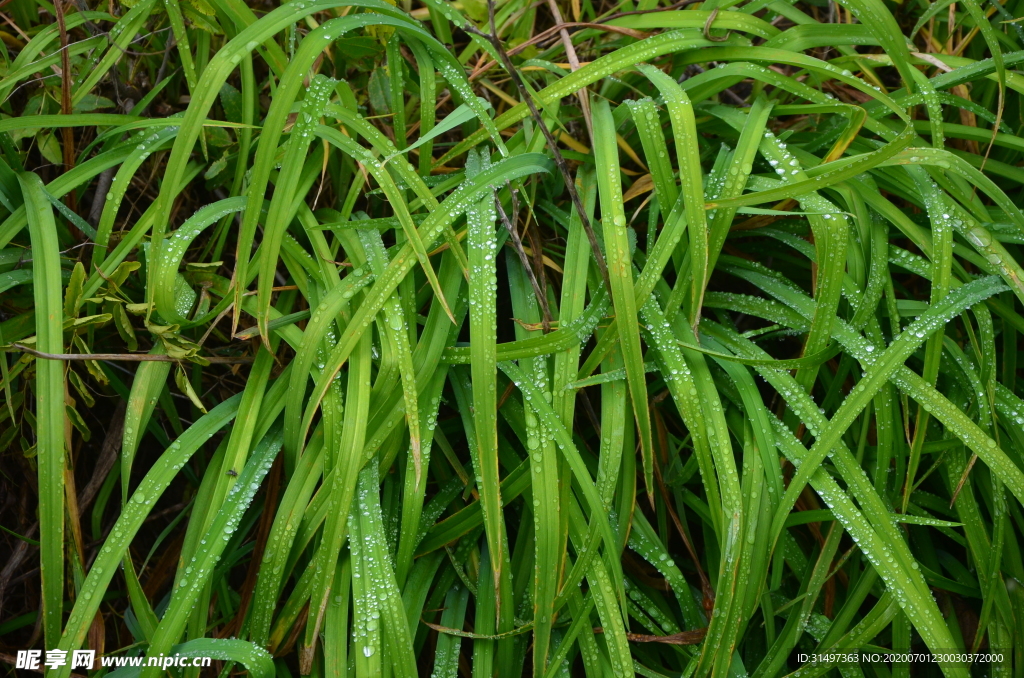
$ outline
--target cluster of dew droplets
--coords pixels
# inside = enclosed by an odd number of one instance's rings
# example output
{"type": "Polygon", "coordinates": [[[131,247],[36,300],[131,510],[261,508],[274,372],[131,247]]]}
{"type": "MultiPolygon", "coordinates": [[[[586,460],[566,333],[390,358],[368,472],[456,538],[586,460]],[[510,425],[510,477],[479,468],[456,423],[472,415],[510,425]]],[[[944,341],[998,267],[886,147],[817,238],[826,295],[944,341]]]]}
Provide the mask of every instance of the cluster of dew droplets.
{"type": "Polygon", "coordinates": [[[802,177],[802,171],[800,163],[794,155],[788,151],[786,143],[778,139],[772,131],[766,130],[759,148],[775,172],[784,183],[791,178],[802,177]]]}
{"type": "Polygon", "coordinates": [[[107,237],[114,224],[120,206],[137,170],[155,149],[165,141],[171,138],[177,133],[178,127],[175,126],[147,134],[144,130],[135,135],[126,145],[136,145],[116,174],[106,195],[98,231],[102,238],[107,237]]]}
{"type": "Polygon", "coordinates": [[[751,162],[745,162],[741,164],[735,161],[734,154],[730,159],[728,173],[724,178],[721,189],[721,195],[728,197],[739,195],[743,190],[747,182],[747,180],[753,168],[751,162]]]}
{"type": "MultiPolygon", "coordinates": [[[[908,357],[926,338],[939,329],[969,306],[1006,288],[1002,285],[994,286],[994,278],[982,278],[963,286],[921,315],[893,340],[890,350],[894,350],[901,359],[908,357]]],[[[848,351],[864,363],[869,366],[877,360],[871,353],[872,349],[867,341],[845,326],[847,336],[842,339],[848,351]]]]}
{"type": "MultiPolygon", "coordinates": [[[[572,450],[572,443],[551,407],[552,393],[545,387],[548,383],[546,375],[540,382],[543,388],[539,389],[534,381],[525,381],[514,368],[502,367],[522,394],[527,415],[533,414],[536,418],[536,426],[532,428],[535,436],[536,448],[530,440],[529,435],[527,443],[535,473],[541,473],[539,464],[544,459],[540,452],[544,446],[553,442],[564,451],[572,450]]],[[[531,374],[525,378],[531,379],[535,376],[531,374]]]]}
{"type": "Polygon", "coordinates": [[[977,373],[977,369],[972,360],[962,351],[948,351],[968,380],[973,397],[965,403],[963,410],[967,413],[972,401],[978,406],[978,419],[983,422],[991,422],[991,417],[986,391],[977,373]]]}
{"type": "MultiPolygon", "coordinates": [[[[928,178],[923,177],[923,170],[917,169],[915,173],[924,201],[931,225],[934,250],[933,258],[935,262],[931,276],[933,288],[940,283],[935,274],[940,272],[937,265],[943,263],[938,259],[946,247],[952,247],[952,235],[954,228],[954,221],[947,206],[947,200],[936,182],[928,178]]],[[[936,295],[933,290],[932,298],[934,302],[936,295]]],[[[998,256],[995,261],[998,265],[998,256]]],[[[949,281],[944,281],[947,286],[949,281]]]]}
{"type": "MultiPolygon", "coordinates": [[[[477,322],[485,320],[490,323],[487,330],[492,335],[497,330],[495,308],[497,291],[496,260],[497,243],[495,225],[497,216],[493,197],[488,193],[483,197],[470,203],[466,211],[467,223],[469,234],[468,240],[470,269],[469,276],[469,302],[471,317],[478,318],[477,322]]],[[[467,159],[466,170],[467,178],[471,179],[490,168],[490,161],[485,149],[477,152],[471,151],[467,159]]],[[[489,384],[493,389],[493,381],[489,384]]]]}
{"type": "Polygon", "coordinates": [[[83,641],[89,624],[79,625],[82,620],[92,619],[100,604],[102,596],[95,594],[106,589],[118,567],[122,555],[131,539],[147,516],[153,503],[163,492],[200,443],[208,439],[208,435],[194,439],[195,445],[182,445],[178,440],[172,443],[137,489],[131,501],[126,505],[102,547],[80,589],[79,594],[68,620],[67,631],[80,628],[80,632],[70,639],[74,647],[64,648],[67,637],[60,642],[63,649],[78,649],[83,641]]]}
{"type": "MultiPolygon", "coordinates": [[[[332,350],[336,347],[338,339],[334,311],[338,308],[330,297],[325,297],[317,306],[311,317],[311,322],[305,333],[304,346],[306,341],[316,341],[314,352],[314,364],[317,371],[322,375],[332,350]]],[[[372,275],[366,273],[362,267],[355,267],[351,272],[340,284],[342,304],[346,305],[355,293],[373,279],[372,275]]],[[[332,377],[331,387],[340,393],[342,376],[341,371],[337,370],[332,377]]]]}
{"type": "Polygon", "coordinates": [[[460,493],[464,487],[461,480],[458,476],[454,476],[448,482],[424,507],[421,516],[414,543],[418,545],[451,503],[460,493]]]}
{"type": "MultiPolygon", "coordinates": [[[[438,639],[437,648],[431,678],[453,678],[458,675],[458,664],[462,643],[462,637],[441,635],[438,639]]],[[[441,619],[441,626],[460,626],[464,620],[466,603],[470,590],[455,582],[446,595],[444,603],[445,610],[441,619]]],[[[524,596],[524,604],[528,602],[524,596]]]]}
{"type": "MultiPolygon", "coordinates": [[[[719,442],[718,428],[722,423],[723,410],[718,397],[709,398],[699,391],[689,366],[684,357],[670,323],[652,298],[640,310],[645,329],[652,339],[662,361],[661,373],[674,399],[678,403],[697,446],[713,449],[720,444],[724,455],[731,455],[731,443],[727,436],[719,442]]],[[[733,496],[738,485],[738,475],[734,466],[723,464],[719,471],[723,489],[733,496]]]]}
{"type": "Polygon", "coordinates": [[[377,428],[375,434],[365,445],[364,450],[364,454],[367,460],[372,459],[380,448],[390,436],[396,424],[405,418],[405,406],[404,404],[394,408],[385,420],[383,425],[377,428]]]}
{"type": "Polygon", "coordinates": [[[635,585],[628,577],[624,582],[624,588],[629,599],[636,607],[656,623],[662,633],[669,634],[679,633],[681,630],[672,618],[663,612],[644,591],[635,585]]]}
{"type": "Polygon", "coordinates": [[[941,148],[945,145],[941,126],[943,115],[942,107],[936,92],[930,81],[924,80],[925,85],[920,93],[926,108],[930,121],[933,123],[931,128],[934,132],[934,136],[931,140],[934,147],[941,148]]]}
{"type": "MultiPolygon", "coordinates": [[[[590,581],[595,608],[607,631],[611,620],[619,615],[619,609],[613,598],[607,600],[604,592],[612,589],[606,569],[602,566],[592,567],[587,576],[590,581]]],[[[627,675],[621,663],[625,658],[620,658],[619,653],[611,651],[615,644],[608,642],[612,675],[618,676],[627,675]]]]}
{"type": "MultiPolygon", "coordinates": [[[[707,176],[704,190],[707,201],[712,202],[724,196],[728,197],[732,195],[734,186],[739,178],[740,170],[733,162],[734,152],[728,145],[723,143],[720,147],[719,152],[712,170],[707,176]]],[[[717,208],[707,212],[707,222],[712,224],[718,212],[717,208]]],[[[749,174],[749,169],[743,176],[743,182],[740,186],[740,191],[745,183],[746,178],[745,174],[749,174]]]]}
{"type": "Polygon", "coordinates": [[[254,641],[266,642],[265,634],[270,625],[272,610],[268,610],[266,604],[259,604],[274,599],[260,594],[270,586],[276,592],[279,587],[279,576],[282,569],[279,558],[282,552],[282,544],[291,544],[298,526],[294,520],[287,519],[283,522],[276,520],[271,532],[267,546],[264,551],[254,601],[261,601],[253,604],[250,626],[250,633],[254,641]]]}
{"type": "MultiPolygon", "coordinates": [[[[242,517],[259,488],[262,480],[269,470],[280,447],[280,429],[268,435],[256,450],[229,491],[220,510],[206,535],[201,540],[191,561],[179,574],[172,603],[178,609],[191,607],[198,598],[207,580],[239,525],[242,517]]],[[[173,632],[167,637],[177,637],[173,632]]],[[[184,616],[180,622],[184,625],[184,616]]]]}
{"type": "MultiPolygon", "coordinates": [[[[892,574],[898,567],[894,555],[884,540],[880,539],[874,529],[854,506],[849,498],[830,477],[825,476],[815,486],[816,491],[826,504],[835,517],[844,527],[875,567],[886,585],[894,594],[902,607],[906,607],[906,597],[901,584],[892,574]]],[[[772,422],[780,439],[780,447],[790,456],[792,451],[804,449],[790,430],[781,422],[773,417],[772,422]]],[[[917,563],[913,562],[913,567],[917,570],[917,563]]]]}
{"type": "Polygon", "coordinates": [[[1001,248],[988,229],[978,223],[967,214],[965,210],[943,193],[945,208],[944,216],[956,231],[962,235],[983,255],[993,271],[1017,287],[1018,295],[1024,286],[1020,279],[1019,269],[1012,264],[1012,259],[1004,257],[1000,252],[1001,248]]]}
{"type": "MultiPolygon", "coordinates": [[[[639,126],[644,126],[652,133],[657,134],[656,129],[660,128],[660,120],[654,100],[649,97],[645,97],[639,100],[628,100],[627,103],[630,108],[632,116],[639,126]]],[[[667,162],[668,158],[667,150],[664,144],[660,143],[656,152],[657,160],[661,163],[667,162]]],[[[669,206],[663,208],[667,210],[669,206]]]]}
{"type": "Polygon", "coordinates": [[[354,649],[366,659],[373,657],[381,640],[381,633],[379,627],[379,608],[374,592],[374,587],[371,581],[372,571],[364,560],[364,545],[361,536],[360,519],[354,511],[349,518],[349,547],[352,565],[353,619],[352,635],[354,649]]]}
{"type": "MultiPolygon", "coordinates": [[[[531,407],[525,407],[525,418],[527,438],[526,444],[531,466],[533,470],[534,474],[541,474],[544,469],[544,453],[542,448],[540,426],[538,420],[531,407]]],[[[535,493],[533,503],[535,508],[540,508],[541,502],[535,493]]],[[[527,400],[531,399],[524,395],[527,400]]]]}
{"type": "Polygon", "coordinates": [[[610,300],[606,288],[602,287],[595,295],[590,304],[573,322],[567,325],[564,329],[574,334],[579,341],[583,342],[588,341],[595,329],[610,308],[610,300]]]}
{"type": "MultiPolygon", "coordinates": [[[[412,347],[410,341],[410,330],[398,296],[395,292],[384,305],[385,320],[398,350],[399,356],[398,365],[403,387],[406,417],[409,424],[410,440],[410,455],[422,466],[423,458],[415,458],[419,454],[413,447],[415,440],[417,447],[420,436],[419,429],[419,406],[417,398],[416,376],[412,356],[412,347]]],[[[360,229],[358,234],[374,274],[379,276],[384,270],[388,262],[387,252],[378,230],[360,229]]],[[[393,418],[389,418],[385,427],[386,435],[390,434],[395,422],[393,418]]],[[[372,445],[371,449],[376,449],[377,445],[372,445]]]]}
{"type": "Polygon", "coordinates": [[[433,396],[430,400],[427,406],[425,424],[428,431],[434,431],[436,427],[439,408],[441,400],[440,396],[433,396]]]}
{"type": "Polygon", "coordinates": [[[663,377],[672,390],[674,397],[693,399],[697,396],[697,392],[692,375],[679,347],[671,326],[657,305],[653,298],[640,309],[645,328],[652,338],[665,365],[662,372],[663,377]]]}
{"type": "MultiPolygon", "coordinates": [[[[542,474],[544,467],[545,451],[553,438],[542,420],[538,415],[540,404],[534,401],[539,398],[549,405],[552,399],[546,367],[544,359],[535,359],[533,369],[528,371],[527,375],[532,381],[528,388],[522,390],[525,407],[525,417],[527,436],[527,451],[534,474],[542,474]]],[[[540,500],[535,495],[533,504],[536,509],[540,507],[540,500]]]]}
{"type": "Polygon", "coordinates": [[[492,142],[496,144],[502,157],[508,157],[509,153],[503,142],[495,124],[487,109],[488,105],[485,100],[477,96],[469,82],[464,71],[450,62],[450,55],[446,55],[435,62],[439,71],[445,79],[449,86],[457,92],[468,107],[472,109],[491,138],[492,142]]]}
{"type": "Polygon", "coordinates": [[[706,295],[705,305],[719,307],[740,313],[748,314],[775,321],[788,326],[790,321],[780,317],[776,310],[775,302],[759,297],[739,293],[727,292],[713,292],[706,295]]]}
{"type": "Polygon", "coordinates": [[[405,613],[394,577],[393,564],[389,555],[389,547],[385,538],[377,480],[376,465],[371,463],[366,466],[360,476],[353,516],[350,520],[350,528],[357,519],[361,524],[352,532],[353,538],[350,544],[354,559],[360,555],[362,559],[362,585],[364,593],[364,604],[358,607],[354,626],[361,629],[365,635],[361,637],[357,635],[356,644],[362,644],[362,655],[367,658],[372,657],[380,644],[380,629],[381,613],[385,612],[390,618],[400,619],[405,613]]]}
{"type": "Polygon", "coordinates": [[[842,80],[850,84],[851,80],[855,87],[862,90],[867,89],[871,89],[877,92],[883,92],[878,86],[869,84],[856,76],[848,69],[841,69],[831,64],[825,63],[825,69],[841,77],[836,79],[842,80]]]}
{"type": "Polygon", "coordinates": [[[294,143],[300,144],[303,149],[312,139],[314,129],[328,104],[335,81],[319,73],[311,80],[303,101],[301,112],[293,130],[294,143]]]}
{"type": "Polygon", "coordinates": [[[918,275],[927,278],[931,273],[929,264],[924,258],[894,245],[889,245],[889,251],[888,258],[890,262],[918,275]]]}
{"type": "MultiPolygon", "coordinates": [[[[435,379],[424,395],[426,403],[426,408],[420,408],[419,415],[423,421],[419,430],[423,431],[420,452],[422,468],[428,468],[430,464],[430,457],[434,436],[434,429],[437,425],[437,412],[440,407],[441,399],[438,390],[444,386],[435,379]]],[[[420,480],[422,486],[425,476],[421,475],[420,480]]]]}
{"type": "MultiPolygon", "coordinates": [[[[873,528],[834,481],[826,475],[815,488],[835,515],[873,563],[899,604],[911,614],[915,624],[929,624],[927,620],[920,617],[921,609],[907,609],[915,601],[908,598],[905,582],[894,575],[901,570],[914,586],[926,593],[928,589],[919,573],[919,566],[895,531],[895,519],[890,517],[888,524],[884,521],[877,526],[884,533],[894,538],[893,542],[904,555],[897,557],[885,540],[879,539],[873,528]],[[909,561],[909,570],[904,566],[909,561]]],[[[847,479],[860,500],[889,515],[874,493],[864,470],[858,465],[847,479]]],[[[836,320],[836,333],[841,343],[856,357],[863,360],[870,352],[866,351],[868,343],[842,320],[836,320]]],[[[787,374],[763,370],[764,374],[782,394],[786,393],[794,400],[810,398],[787,374]],[[792,382],[787,390],[786,382],[792,382]]],[[[793,452],[801,454],[804,449],[795,438],[790,430],[773,417],[780,446],[795,465],[800,466],[793,452]]],[[[828,423],[813,404],[807,408],[807,418],[822,426],[828,423]]]]}
{"type": "Polygon", "coordinates": [[[194,239],[207,227],[221,218],[237,211],[234,207],[223,205],[224,200],[200,209],[180,226],[174,233],[170,235],[169,240],[164,246],[161,258],[167,268],[177,268],[186,251],[194,239]]]}
{"type": "Polygon", "coordinates": [[[705,426],[708,446],[715,453],[715,461],[722,493],[723,507],[725,511],[740,511],[741,502],[739,477],[732,448],[732,443],[724,416],[724,410],[717,390],[713,388],[700,388],[697,395],[701,403],[701,416],[705,418],[705,426]]]}
{"type": "MultiPolygon", "coordinates": [[[[189,246],[200,233],[210,225],[221,218],[236,211],[230,207],[218,206],[215,202],[213,209],[203,208],[186,221],[172,234],[160,253],[158,268],[161,277],[174,275],[189,246]]],[[[175,293],[174,298],[175,310],[179,316],[184,316],[190,311],[195,299],[194,291],[188,286],[187,291],[181,288],[184,293],[175,293]]],[[[178,285],[187,284],[181,275],[177,274],[175,288],[177,292],[178,285]]]]}
{"type": "Polygon", "coordinates": [[[997,393],[996,406],[997,410],[1003,419],[1007,421],[1011,421],[1019,427],[1024,425],[1024,403],[1011,390],[1000,384],[997,384],[997,393]]]}
{"type": "Polygon", "coordinates": [[[457,10],[453,11],[451,4],[443,0],[427,0],[429,5],[434,9],[439,11],[444,15],[445,19],[459,27],[463,27],[466,23],[465,19],[457,10]]]}
{"type": "MultiPolygon", "coordinates": [[[[803,296],[803,290],[782,273],[755,261],[749,261],[744,264],[746,268],[729,267],[729,271],[738,277],[742,277],[752,282],[756,281],[758,277],[767,278],[772,283],[783,286],[788,290],[799,295],[803,296]]],[[[805,297],[801,300],[808,308],[813,307],[814,301],[805,297]]],[[[785,298],[779,300],[793,308],[794,299],[785,298]]],[[[794,307],[799,313],[804,309],[794,307]]]]}
{"type": "MultiPolygon", "coordinates": [[[[941,527],[946,527],[950,525],[949,521],[939,520],[926,515],[915,515],[912,519],[908,516],[903,517],[902,522],[912,524],[941,527]]],[[[919,509],[916,510],[920,511],[924,512],[919,509]]]]}
{"type": "Polygon", "coordinates": [[[273,657],[264,649],[247,641],[234,639],[203,638],[201,648],[183,656],[207,656],[225,661],[239,661],[250,670],[250,673],[256,673],[255,668],[259,666],[273,665],[273,657]]]}
{"type": "Polygon", "coordinates": [[[690,588],[680,571],[660,541],[652,540],[643,530],[635,529],[630,531],[629,538],[629,547],[656,568],[661,573],[672,588],[677,597],[686,595],[690,595],[690,588]]]}
{"type": "Polygon", "coordinates": [[[816,613],[811,613],[807,618],[805,625],[805,630],[816,642],[820,642],[827,632],[831,624],[831,620],[822,614],[816,613]]]}

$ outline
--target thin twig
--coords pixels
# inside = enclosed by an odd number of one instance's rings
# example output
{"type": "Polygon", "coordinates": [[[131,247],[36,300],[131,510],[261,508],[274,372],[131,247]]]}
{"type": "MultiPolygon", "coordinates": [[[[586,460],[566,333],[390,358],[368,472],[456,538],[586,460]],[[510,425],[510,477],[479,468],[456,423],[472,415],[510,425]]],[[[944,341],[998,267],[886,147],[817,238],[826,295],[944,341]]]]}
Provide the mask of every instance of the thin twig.
{"type": "MultiPolygon", "coordinates": [[[[23,540],[19,540],[18,544],[14,548],[9,554],[8,561],[0,573],[0,609],[3,609],[3,604],[7,588],[12,584],[16,583],[12,578],[24,559],[28,556],[30,548],[38,548],[23,540]]],[[[38,527],[38,521],[27,530],[24,536],[30,538],[38,527]]]]}
{"type": "Polygon", "coordinates": [[[31,41],[32,37],[25,33],[23,29],[10,19],[6,14],[0,13],[0,17],[3,21],[9,25],[27,42],[31,41]]]}
{"type": "Polygon", "coordinates": [[[529,109],[534,120],[544,136],[553,156],[590,243],[594,257],[602,278],[610,294],[611,289],[607,266],[584,206],[575,187],[574,180],[551,132],[545,123],[522,79],[509,57],[497,35],[495,24],[493,0],[488,0],[488,11],[491,34],[486,34],[471,25],[466,25],[463,29],[491,42],[529,109]]]}
{"type": "MultiPolygon", "coordinates": [[[[593,129],[588,89],[584,87],[576,92],[592,146],[594,142],[593,129]]],[[[571,71],[576,72],[580,67],[580,63],[571,38],[566,28],[562,28],[559,32],[571,71]]],[[[555,0],[548,0],[548,4],[556,24],[564,24],[563,19],[555,0]]]]}
{"type": "Polygon", "coordinates": [[[626,16],[648,14],[676,10],[692,4],[696,4],[704,0],[682,0],[672,5],[653,9],[622,12],[614,14],[601,18],[596,19],[597,22],[605,22],[626,16]]]}
{"type": "MultiPolygon", "coordinates": [[[[13,344],[12,348],[39,358],[54,360],[73,361],[93,360],[98,361],[145,362],[169,362],[178,363],[185,361],[164,355],[144,354],[104,353],[58,354],[41,352],[19,344],[13,344]]],[[[240,357],[236,358],[212,356],[197,356],[212,364],[246,364],[254,362],[252,357],[240,357]]]]}
{"type": "Polygon", "coordinates": [[[536,228],[530,229],[530,224],[528,219],[524,226],[524,232],[527,236],[531,246],[534,269],[539,275],[540,290],[543,297],[546,301],[548,288],[547,281],[547,276],[544,264],[543,245],[540,238],[539,227],[539,223],[536,228]]]}
{"type": "Polygon", "coordinates": [[[198,343],[199,346],[202,346],[213,331],[216,326],[220,321],[224,317],[234,309],[234,303],[230,303],[215,319],[209,326],[198,343]]]}
{"type": "Polygon", "coordinates": [[[87,485],[79,494],[78,503],[80,513],[84,513],[89,507],[103,485],[108,473],[115,463],[121,445],[126,407],[124,400],[119,399],[118,403],[111,418],[109,426],[102,444],[100,453],[93,463],[93,473],[87,485]]]}
{"type": "Polygon", "coordinates": [[[643,643],[652,642],[674,645],[697,645],[703,640],[707,633],[707,628],[701,628],[693,630],[681,632],[664,636],[631,633],[627,633],[627,639],[631,642],[643,643]]]}
{"type": "MultiPolygon", "coordinates": [[[[521,42],[507,52],[509,56],[519,53],[531,45],[535,45],[544,41],[565,29],[598,29],[620,34],[641,40],[649,38],[651,34],[620,26],[603,26],[611,20],[636,14],[651,14],[657,12],[670,11],[701,2],[703,0],[682,0],[676,4],[654,9],[639,9],[635,11],[625,11],[594,19],[594,22],[566,22],[544,30],[528,40],[521,42]]],[[[476,67],[468,77],[472,82],[497,65],[497,61],[488,61],[476,67]]],[[[446,96],[438,105],[448,100],[446,96]]]]}
{"type": "Polygon", "coordinates": [[[959,480],[950,500],[950,508],[954,505],[960,493],[968,479],[969,475],[975,464],[978,458],[978,456],[975,452],[971,457],[960,479],[959,480]]]}
{"type": "MultiPolygon", "coordinates": [[[[640,643],[653,642],[675,645],[694,645],[698,644],[703,640],[707,633],[707,628],[700,628],[695,630],[681,632],[664,636],[630,633],[632,632],[626,632],[627,640],[640,643]]],[[[593,633],[604,633],[603,627],[593,627],[593,633]]]]}
{"type": "Polygon", "coordinates": [[[716,7],[707,18],[703,28],[703,34],[706,39],[713,42],[723,42],[727,41],[729,37],[729,33],[721,37],[714,37],[710,35],[710,30],[719,12],[719,8],[716,7]]]}
{"type": "MultiPolygon", "coordinates": [[[[564,29],[573,28],[593,28],[628,36],[640,40],[648,38],[652,34],[625,27],[604,25],[600,23],[582,22],[566,22],[551,27],[506,51],[509,56],[517,54],[532,46],[543,42],[564,29]]],[[[488,61],[484,64],[481,60],[481,65],[476,66],[468,78],[472,81],[478,78],[498,63],[494,61],[488,61]]]]}
{"type": "Polygon", "coordinates": [[[545,334],[550,331],[551,316],[549,306],[536,277],[535,273],[523,248],[522,240],[515,226],[509,219],[505,212],[495,189],[494,194],[494,200],[503,223],[511,238],[522,265],[526,272],[534,292],[541,307],[543,316],[543,329],[545,334]]]}
{"type": "Polygon", "coordinates": [[[108,168],[100,173],[87,220],[94,228],[98,226],[106,201],[106,196],[110,188],[114,174],[114,168],[108,168]]]}
{"type": "Polygon", "coordinates": [[[173,35],[167,37],[164,51],[163,52],[163,58],[157,74],[155,82],[158,83],[162,82],[167,68],[171,51],[176,44],[176,40],[173,35]]]}
{"type": "MultiPolygon", "coordinates": [[[[593,22],[565,22],[551,27],[512,48],[506,52],[511,56],[518,53],[530,46],[543,41],[567,28],[598,28],[640,39],[644,39],[650,35],[634,29],[617,26],[605,26],[604,23],[626,16],[639,15],[677,10],[689,5],[698,3],[704,0],[683,0],[669,6],[646,10],[640,10],[616,13],[604,17],[598,18],[593,22]]],[[[494,66],[496,62],[491,61],[476,68],[469,77],[471,81],[494,66]]]]}

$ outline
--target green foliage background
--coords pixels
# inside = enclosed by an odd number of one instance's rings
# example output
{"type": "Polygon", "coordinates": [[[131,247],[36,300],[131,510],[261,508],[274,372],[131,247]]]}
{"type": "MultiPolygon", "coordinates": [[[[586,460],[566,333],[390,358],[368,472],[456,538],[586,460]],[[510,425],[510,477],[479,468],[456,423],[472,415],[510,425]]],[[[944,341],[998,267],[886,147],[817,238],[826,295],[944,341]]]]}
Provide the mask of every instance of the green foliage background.
{"type": "MultiPolygon", "coordinates": [[[[230,0],[137,0],[88,6],[83,1],[9,0],[0,32],[0,443],[6,564],[0,574],[0,635],[5,653],[34,646],[123,656],[172,654],[215,657],[214,672],[275,676],[674,676],[728,678],[1024,675],[1024,404],[1018,394],[1018,335],[1024,331],[1024,212],[1021,1],[827,0],[448,2],[296,0],[279,6],[230,0]],[[805,663],[798,655],[880,649],[933,653],[934,662],[805,663]],[[996,661],[970,665],[954,653],[995,652],[996,661]]],[[[119,669],[117,678],[157,678],[159,667],[119,669]]]]}

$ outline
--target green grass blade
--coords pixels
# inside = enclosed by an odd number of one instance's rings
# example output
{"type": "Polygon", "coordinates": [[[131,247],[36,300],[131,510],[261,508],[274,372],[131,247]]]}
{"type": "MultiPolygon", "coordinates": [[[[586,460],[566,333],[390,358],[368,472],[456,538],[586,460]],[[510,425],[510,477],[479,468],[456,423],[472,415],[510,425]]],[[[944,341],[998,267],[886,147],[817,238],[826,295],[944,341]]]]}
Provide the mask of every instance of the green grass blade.
{"type": "MultiPolygon", "coordinates": [[[[64,364],[60,361],[37,359],[35,387],[36,403],[36,455],[38,470],[40,544],[40,568],[42,592],[41,611],[45,646],[49,649],[56,647],[62,625],[62,606],[64,598],[65,438],[65,413],[64,364]]],[[[63,353],[61,285],[59,247],[54,219],[41,179],[33,173],[21,173],[19,179],[28,221],[32,251],[34,279],[33,290],[38,350],[49,353],[63,353]]]]}
{"type": "Polygon", "coordinates": [[[636,423],[639,430],[646,488],[649,497],[653,497],[653,446],[646,385],[639,335],[636,322],[637,312],[634,296],[632,292],[633,284],[631,261],[619,172],[618,152],[614,147],[615,127],[610,108],[605,101],[595,101],[592,106],[595,134],[595,156],[598,193],[600,200],[603,232],[612,296],[616,314],[620,344],[623,354],[636,423]]]}

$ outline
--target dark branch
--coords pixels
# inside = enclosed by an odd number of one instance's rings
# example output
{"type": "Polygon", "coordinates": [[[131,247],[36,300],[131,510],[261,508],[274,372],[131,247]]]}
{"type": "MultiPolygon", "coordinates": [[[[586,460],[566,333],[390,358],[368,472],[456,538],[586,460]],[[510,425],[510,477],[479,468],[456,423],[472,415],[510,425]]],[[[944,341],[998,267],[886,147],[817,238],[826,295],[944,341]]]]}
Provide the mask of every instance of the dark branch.
{"type": "Polygon", "coordinates": [[[491,34],[487,34],[468,24],[462,28],[468,32],[488,40],[494,47],[504,67],[511,77],[537,125],[544,136],[553,156],[587,236],[602,278],[610,294],[611,290],[606,263],[582,201],[575,187],[573,178],[552,134],[545,123],[518,71],[512,63],[497,34],[495,23],[493,0],[488,0],[488,11],[491,34]]]}
{"type": "MultiPolygon", "coordinates": [[[[139,362],[188,362],[165,355],[144,354],[114,353],[55,354],[42,352],[19,344],[13,344],[12,348],[39,358],[54,360],[75,361],[89,360],[104,361],[139,362]]],[[[253,362],[253,357],[240,357],[236,358],[211,356],[200,358],[212,364],[245,364],[253,362]]]]}

